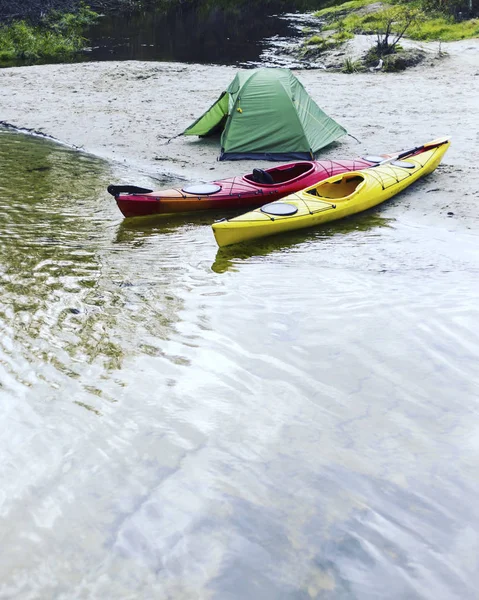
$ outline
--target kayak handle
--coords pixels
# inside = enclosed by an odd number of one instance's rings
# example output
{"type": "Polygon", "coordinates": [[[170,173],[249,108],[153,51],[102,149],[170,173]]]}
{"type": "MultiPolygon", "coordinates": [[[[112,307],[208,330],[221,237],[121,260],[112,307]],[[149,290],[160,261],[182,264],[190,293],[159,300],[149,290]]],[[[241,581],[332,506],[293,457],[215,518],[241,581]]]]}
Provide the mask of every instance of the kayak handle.
{"type": "Polygon", "coordinates": [[[121,193],[132,194],[143,194],[150,193],[154,190],[135,186],[131,185],[109,185],[107,189],[108,193],[109,193],[115,197],[119,196],[121,193]]]}

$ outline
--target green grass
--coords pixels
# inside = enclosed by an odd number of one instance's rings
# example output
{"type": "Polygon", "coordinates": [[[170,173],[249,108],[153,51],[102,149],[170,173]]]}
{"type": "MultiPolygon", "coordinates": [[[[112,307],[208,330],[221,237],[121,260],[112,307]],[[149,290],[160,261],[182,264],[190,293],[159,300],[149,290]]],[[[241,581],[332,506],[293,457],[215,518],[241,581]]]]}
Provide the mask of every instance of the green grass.
{"type": "Polygon", "coordinates": [[[85,39],[80,35],[83,27],[95,20],[98,15],[86,7],[82,7],[78,13],[72,14],[51,13],[43,19],[39,25],[32,25],[23,20],[15,22],[10,25],[0,27],[0,62],[6,62],[18,59],[28,62],[33,62],[43,59],[65,59],[76,53],[84,47],[85,39]]]}
{"type": "Polygon", "coordinates": [[[363,63],[359,60],[354,60],[350,58],[346,58],[342,70],[345,73],[356,73],[361,71],[364,70],[363,63]]]}
{"type": "Polygon", "coordinates": [[[303,57],[314,55],[316,55],[332,48],[338,44],[331,40],[331,36],[327,38],[321,36],[315,35],[308,39],[303,42],[301,53],[303,57]]]}
{"type": "Polygon", "coordinates": [[[319,35],[315,35],[304,41],[303,44],[305,48],[305,52],[309,52],[309,49],[316,52],[320,52],[337,47],[349,39],[350,39],[354,36],[346,31],[338,31],[327,37],[324,37],[319,35]]]}
{"type": "MultiPolygon", "coordinates": [[[[388,7],[385,5],[384,9],[365,14],[357,14],[357,10],[376,1],[374,0],[352,0],[326,8],[315,13],[316,16],[326,18],[325,30],[337,30],[347,32],[351,34],[374,34],[381,30],[384,14],[388,7]]],[[[455,41],[479,36],[479,19],[473,19],[460,22],[455,22],[453,18],[435,13],[427,12],[421,20],[414,24],[407,30],[406,37],[418,40],[455,41]]],[[[420,2],[409,2],[408,6],[420,6],[420,2]]]]}
{"type": "Polygon", "coordinates": [[[340,29],[354,34],[361,33],[375,33],[382,22],[380,13],[370,13],[366,15],[360,15],[353,13],[347,15],[339,20],[330,22],[324,29],[333,30],[340,29]]]}
{"type": "Polygon", "coordinates": [[[307,45],[318,45],[323,44],[325,40],[321,37],[317,35],[315,35],[305,41],[304,43],[307,45]]]}
{"type": "Polygon", "coordinates": [[[433,17],[417,25],[410,28],[407,33],[407,37],[418,40],[424,40],[453,41],[471,38],[479,36],[479,19],[473,19],[461,22],[455,22],[451,19],[443,17],[433,17]]]}
{"type": "Polygon", "coordinates": [[[339,30],[331,35],[329,39],[331,39],[338,44],[342,43],[354,37],[352,33],[345,30],[339,30]]]}
{"type": "Polygon", "coordinates": [[[319,17],[323,17],[327,16],[329,17],[339,14],[337,13],[347,12],[359,9],[373,3],[378,1],[376,0],[349,0],[349,1],[334,5],[320,10],[314,13],[314,16],[319,17]]]}

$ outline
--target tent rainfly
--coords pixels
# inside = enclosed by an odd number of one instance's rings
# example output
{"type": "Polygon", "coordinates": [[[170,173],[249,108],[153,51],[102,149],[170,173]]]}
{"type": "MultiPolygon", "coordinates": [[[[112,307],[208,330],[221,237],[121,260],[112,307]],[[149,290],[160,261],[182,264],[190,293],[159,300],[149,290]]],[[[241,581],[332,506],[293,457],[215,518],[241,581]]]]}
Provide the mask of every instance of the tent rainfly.
{"type": "Polygon", "coordinates": [[[319,150],[347,133],[345,129],[325,114],[311,98],[302,85],[289,69],[279,68],[262,68],[254,70],[240,71],[226,90],[206,112],[182,133],[186,135],[208,136],[221,131],[221,152],[219,160],[259,159],[266,160],[311,160],[319,150]]]}

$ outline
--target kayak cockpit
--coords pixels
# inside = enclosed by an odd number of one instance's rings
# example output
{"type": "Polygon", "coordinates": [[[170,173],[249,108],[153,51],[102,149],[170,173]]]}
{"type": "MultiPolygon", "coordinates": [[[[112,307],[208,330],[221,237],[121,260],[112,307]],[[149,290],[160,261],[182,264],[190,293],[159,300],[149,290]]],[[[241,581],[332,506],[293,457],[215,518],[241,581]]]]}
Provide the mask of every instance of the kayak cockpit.
{"type": "Polygon", "coordinates": [[[345,175],[332,182],[327,180],[306,192],[311,195],[321,198],[334,199],[336,200],[348,197],[355,193],[364,182],[364,176],[357,174],[345,175]]]}
{"type": "Polygon", "coordinates": [[[314,164],[311,162],[301,162],[292,164],[282,165],[265,170],[259,169],[254,169],[253,172],[244,176],[247,181],[255,185],[271,185],[284,184],[304,176],[312,172],[314,168],[314,164]]]}

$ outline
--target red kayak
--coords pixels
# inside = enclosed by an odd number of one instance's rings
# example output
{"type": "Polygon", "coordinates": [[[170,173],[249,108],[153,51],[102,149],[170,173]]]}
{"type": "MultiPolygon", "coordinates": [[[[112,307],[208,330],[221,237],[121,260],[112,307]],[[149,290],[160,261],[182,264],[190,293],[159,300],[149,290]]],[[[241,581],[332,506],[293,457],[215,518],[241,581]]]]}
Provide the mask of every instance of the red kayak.
{"type": "Polygon", "coordinates": [[[182,213],[209,210],[253,209],[313,185],[327,178],[345,172],[368,168],[393,155],[363,157],[355,160],[338,160],[306,161],[291,163],[263,170],[255,169],[249,174],[206,183],[156,191],[129,185],[109,185],[108,192],[114,196],[121,212],[126,217],[160,214],[182,213]]]}

